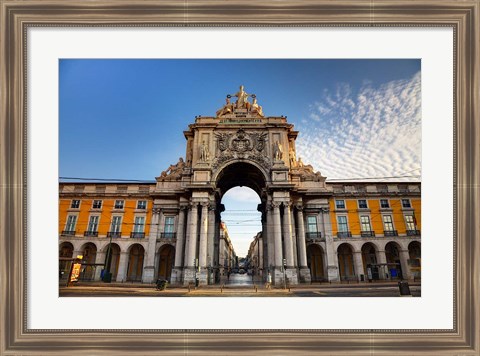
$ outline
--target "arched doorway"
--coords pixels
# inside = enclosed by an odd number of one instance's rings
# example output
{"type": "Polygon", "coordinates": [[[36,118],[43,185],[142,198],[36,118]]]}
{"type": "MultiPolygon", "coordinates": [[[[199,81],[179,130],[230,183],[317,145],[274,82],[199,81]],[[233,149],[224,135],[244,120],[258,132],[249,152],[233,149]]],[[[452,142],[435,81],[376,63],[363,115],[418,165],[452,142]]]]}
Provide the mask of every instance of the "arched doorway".
{"type": "Polygon", "coordinates": [[[175,249],[172,245],[166,244],[161,246],[159,250],[158,278],[168,280],[170,283],[171,275],[174,263],[175,253],[175,249]]]}
{"type": "Polygon", "coordinates": [[[355,274],[353,258],[353,249],[348,243],[344,243],[339,246],[337,250],[338,256],[338,260],[340,276],[340,280],[351,280],[355,278],[355,274]]]}
{"type": "Polygon", "coordinates": [[[141,281],[142,279],[143,266],[144,256],[144,249],[142,245],[138,244],[134,244],[130,247],[129,254],[129,259],[127,273],[127,281],[141,281]]]}
{"type": "Polygon", "coordinates": [[[59,247],[59,277],[60,279],[64,279],[68,278],[73,256],[73,252],[74,248],[72,244],[69,242],[63,242],[59,247]]]}
{"type": "Polygon", "coordinates": [[[112,272],[112,281],[116,281],[117,277],[120,255],[120,248],[117,244],[113,243],[112,243],[110,248],[110,250],[108,245],[106,246],[105,251],[106,255],[105,258],[105,270],[110,272],[111,274],[112,272]]]}
{"type": "Polygon", "coordinates": [[[370,243],[365,243],[362,247],[361,252],[362,250],[362,257],[364,269],[364,274],[368,279],[375,280],[379,280],[379,266],[377,265],[377,261],[376,252],[377,250],[374,244],[370,243]]]}
{"type": "Polygon", "coordinates": [[[96,266],[95,265],[96,262],[97,248],[95,244],[90,242],[85,244],[81,249],[83,258],[82,261],[82,270],[80,274],[80,280],[88,281],[94,279],[95,275],[96,266]]]}
{"type": "Polygon", "coordinates": [[[324,273],[324,260],[323,256],[324,256],[323,250],[318,244],[312,244],[307,247],[307,264],[310,270],[311,274],[311,282],[321,282],[326,280],[326,277],[324,273]]]}
{"type": "Polygon", "coordinates": [[[415,281],[416,280],[420,280],[421,276],[421,246],[420,242],[416,241],[412,241],[408,246],[409,255],[410,261],[410,270],[415,281]]]}
{"type": "Polygon", "coordinates": [[[393,242],[386,243],[385,250],[386,260],[389,273],[389,277],[392,279],[402,279],[402,271],[400,259],[400,252],[401,248],[397,243],[393,242]]]}

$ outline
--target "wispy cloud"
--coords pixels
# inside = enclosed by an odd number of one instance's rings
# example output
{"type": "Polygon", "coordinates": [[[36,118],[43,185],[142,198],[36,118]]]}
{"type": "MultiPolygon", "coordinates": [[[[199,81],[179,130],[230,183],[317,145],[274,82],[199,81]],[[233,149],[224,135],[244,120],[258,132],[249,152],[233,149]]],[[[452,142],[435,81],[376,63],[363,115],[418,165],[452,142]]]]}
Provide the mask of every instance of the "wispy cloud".
{"type": "Polygon", "coordinates": [[[421,79],[420,72],[409,79],[393,81],[374,88],[371,83],[366,83],[356,92],[347,84],[339,84],[334,92],[325,91],[317,102],[311,104],[309,117],[301,119],[297,127],[300,133],[297,143],[297,155],[306,163],[311,164],[325,176],[329,178],[385,177],[420,174],[421,159],[421,79]]]}

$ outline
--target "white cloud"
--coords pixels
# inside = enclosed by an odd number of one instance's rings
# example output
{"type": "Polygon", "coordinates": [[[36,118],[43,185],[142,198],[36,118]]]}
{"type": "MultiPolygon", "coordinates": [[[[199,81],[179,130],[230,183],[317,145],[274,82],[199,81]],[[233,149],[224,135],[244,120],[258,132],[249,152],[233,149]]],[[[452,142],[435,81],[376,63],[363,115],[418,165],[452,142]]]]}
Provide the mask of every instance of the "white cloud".
{"type": "Polygon", "coordinates": [[[298,126],[300,134],[297,140],[297,155],[306,163],[311,164],[325,176],[331,179],[366,177],[386,177],[402,175],[406,173],[409,175],[420,174],[421,160],[421,85],[419,72],[410,79],[390,82],[375,88],[367,81],[355,94],[348,84],[340,84],[334,92],[324,92],[321,98],[310,106],[310,120],[301,120],[298,126]]]}

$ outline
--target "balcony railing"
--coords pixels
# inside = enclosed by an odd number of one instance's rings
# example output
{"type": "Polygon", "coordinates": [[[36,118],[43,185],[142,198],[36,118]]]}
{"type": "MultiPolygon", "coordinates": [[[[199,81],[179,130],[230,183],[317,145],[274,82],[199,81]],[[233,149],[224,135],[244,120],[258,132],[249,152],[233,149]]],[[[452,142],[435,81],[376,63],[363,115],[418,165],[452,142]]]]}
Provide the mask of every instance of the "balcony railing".
{"type": "Polygon", "coordinates": [[[64,230],[63,232],[62,230],[62,235],[70,236],[74,236],[76,233],[76,231],[74,230],[64,230]]]}
{"type": "Polygon", "coordinates": [[[98,231],[85,231],[84,234],[85,237],[98,237],[98,231]]]}
{"type": "Polygon", "coordinates": [[[385,230],[384,232],[384,236],[387,237],[398,236],[398,234],[397,230],[385,230]]]}
{"type": "Polygon", "coordinates": [[[131,232],[130,237],[133,238],[145,238],[145,233],[143,232],[131,232]]]}
{"type": "Polygon", "coordinates": [[[343,232],[338,232],[337,235],[338,238],[345,238],[352,237],[352,235],[350,231],[341,231],[343,232]]]}
{"type": "Polygon", "coordinates": [[[163,232],[161,233],[160,234],[160,238],[168,239],[172,239],[176,238],[176,232],[163,232]]]}
{"type": "Polygon", "coordinates": [[[321,237],[321,232],[306,232],[306,238],[307,240],[316,239],[321,239],[322,235],[321,237]]]}
{"type": "Polygon", "coordinates": [[[419,230],[408,230],[406,231],[407,235],[408,236],[420,236],[421,234],[419,230]]]}
{"type": "Polygon", "coordinates": [[[107,237],[118,238],[122,237],[121,236],[121,232],[117,231],[118,232],[114,232],[110,231],[112,232],[107,232],[107,237]]]}
{"type": "Polygon", "coordinates": [[[375,237],[375,232],[373,231],[361,231],[361,237],[375,237]]]}

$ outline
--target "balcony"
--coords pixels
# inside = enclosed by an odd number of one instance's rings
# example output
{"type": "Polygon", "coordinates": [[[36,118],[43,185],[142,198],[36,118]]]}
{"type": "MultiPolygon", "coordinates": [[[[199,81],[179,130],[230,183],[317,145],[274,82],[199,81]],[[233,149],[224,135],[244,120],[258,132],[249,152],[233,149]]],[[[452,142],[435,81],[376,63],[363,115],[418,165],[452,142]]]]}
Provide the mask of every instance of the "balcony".
{"type": "Polygon", "coordinates": [[[373,231],[361,231],[361,237],[375,237],[375,232],[373,231]]]}
{"type": "Polygon", "coordinates": [[[314,239],[321,239],[322,235],[321,237],[321,232],[306,232],[306,238],[307,240],[314,239]]]}
{"type": "Polygon", "coordinates": [[[76,231],[74,230],[63,230],[61,234],[65,236],[75,236],[76,231]]]}
{"type": "Polygon", "coordinates": [[[98,237],[98,231],[85,231],[84,234],[85,237],[98,237]]]}
{"type": "Polygon", "coordinates": [[[121,232],[117,231],[118,232],[114,232],[110,231],[111,232],[107,232],[107,237],[116,238],[120,238],[121,236],[121,232]]]}
{"type": "Polygon", "coordinates": [[[419,236],[421,235],[420,230],[406,230],[407,236],[419,236]]]}
{"type": "Polygon", "coordinates": [[[143,232],[131,232],[130,237],[131,238],[145,238],[145,233],[143,232]]]}
{"type": "Polygon", "coordinates": [[[352,237],[352,235],[350,231],[341,231],[340,233],[340,230],[337,234],[337,237],[340,238],[347,238],[352,237]]]}
{"type": "Polygon", "coordinates": [[[160,238],[163,239],[172,239],[176,238],[176,232],[163,232],[161,233],[160,234],[160,238]]]}
{"type": "Polygon", "coordinates": [[[384,232],[384,236],[387,237],[398,236],[398,234],[397,230],[387,230],[385,231],[384,232]]]}

